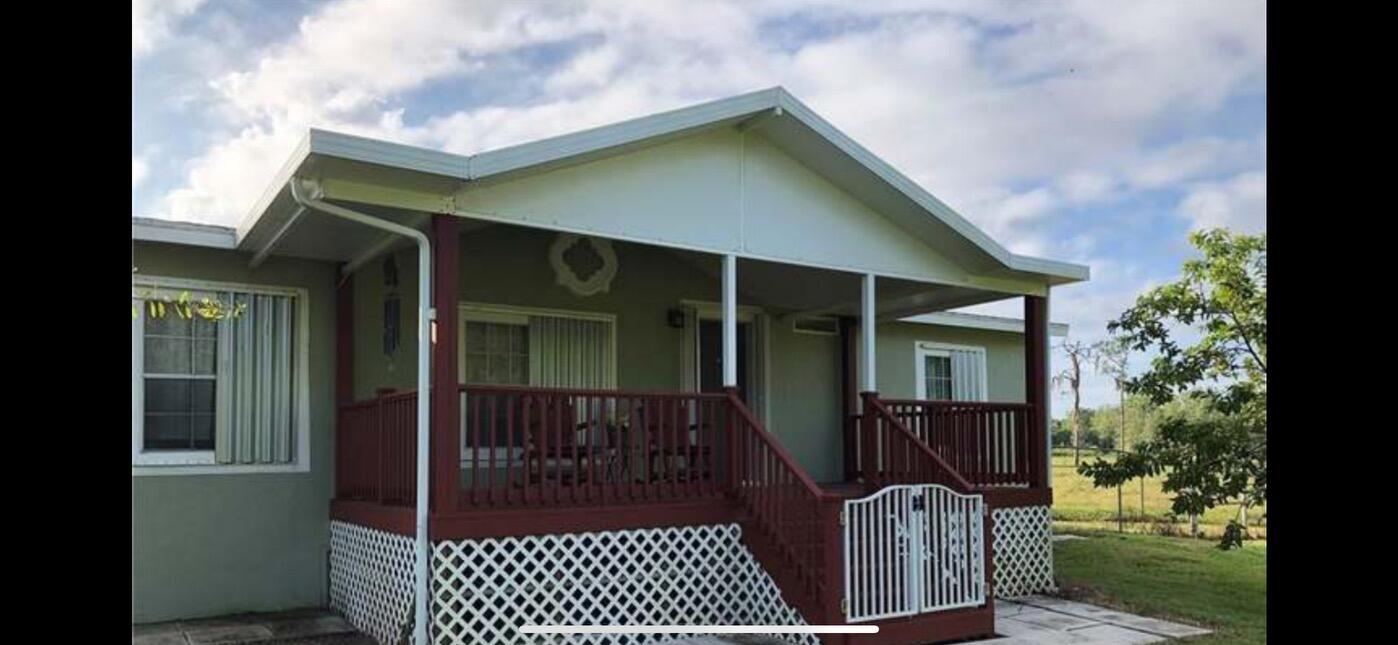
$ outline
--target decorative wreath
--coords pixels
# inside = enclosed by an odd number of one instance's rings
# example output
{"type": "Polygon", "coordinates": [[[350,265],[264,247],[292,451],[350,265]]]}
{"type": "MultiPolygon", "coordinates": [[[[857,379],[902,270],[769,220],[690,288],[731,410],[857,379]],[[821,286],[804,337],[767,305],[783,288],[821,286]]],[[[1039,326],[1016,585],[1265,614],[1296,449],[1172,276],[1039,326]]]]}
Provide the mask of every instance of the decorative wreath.
{"type": "Polygon", "coordinates": [[[551,245],[549,259],[556,275],[556,282],[577,295],[585,297],[608,291],[611,283],[617,272],[618,265],[616,255],[609,240],[594,238],[568,233],[560,233],[551,245]]]}

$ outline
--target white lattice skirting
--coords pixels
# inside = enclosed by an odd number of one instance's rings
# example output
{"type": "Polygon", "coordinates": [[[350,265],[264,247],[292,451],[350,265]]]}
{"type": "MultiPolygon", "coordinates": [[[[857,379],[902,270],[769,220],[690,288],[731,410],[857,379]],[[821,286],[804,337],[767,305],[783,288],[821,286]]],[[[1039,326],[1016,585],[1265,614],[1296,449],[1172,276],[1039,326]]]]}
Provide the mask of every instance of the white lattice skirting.
{"type": "MultiPolygon", "coordinates": [[[[439,542],[435,544],[433,568],[434,642],[439,645],[474,643],[641,643],[674,640],[675,636],[649,634],[623,635],[536,636],[531,639],[516,632],[519,625],[646,624],[806,624],[800,615],[783,599],[775,583],[741,542],[741,529],[737,524],[714,525],[439,542]]],[[[813,636],[791,637],[802,643],[819,643],[813,636]]]]}
{"type": "Polygon", "coordinates": [[[1014,598],[1055,590],[1053,572],[1050,507],[1046,506],[1011,507],[992,510],[993,530],[994,590],[997,597],[1014,598]]]}
{"type": "Polygon", "coordinates": [[[358,629],[385,645],[395,645],[411,617],[413,582],[413,540],[409,537],[332,520],[330,546],[330,604],[358,629]]]}

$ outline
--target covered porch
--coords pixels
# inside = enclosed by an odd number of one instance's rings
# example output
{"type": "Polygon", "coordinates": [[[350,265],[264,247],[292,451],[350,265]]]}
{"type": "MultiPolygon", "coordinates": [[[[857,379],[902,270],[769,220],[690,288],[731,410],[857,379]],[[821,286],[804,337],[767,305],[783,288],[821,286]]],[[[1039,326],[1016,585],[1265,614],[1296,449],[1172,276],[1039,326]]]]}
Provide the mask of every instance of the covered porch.
{"type": "MultiPolygon", "coordinates": [[[[613,266],[592,269],[618,273],[606,290],[582,297],[561,284],[547,259],[551,248],[572,241],[569,251],[599,239],[444,215],[430,217],[433,246],[432,441],[431,536],[454,539],[732,520],[747,512],[731,501],[809,482],[810,494],[836,498],[860,497],[890,483],[929,482],[992,495],[1002,502],[1047,503],[1040,407],[1037,401],[947,401],[878,397],[879,324],[942,306],[1012,297],[1008,294],[599,238],[613,266]],[[902,452],[890,448],[902,438],[909,442],[902,452]]],[[[399,530],[410,529],[415,498],[417,391],[401,366],[412,362],[412,328],[399,324],[402,361],[390,366],[382,351],[395,308],[405,320],[414,306],[411,290],[383,286],[385,266],[400,287],[414,284],[410,250],[390,251],[346,274],[340,288],[339,413],[336,434],[335,516],[399,530]]],[[[1041,392],[1044,343],[1024,344],[1024,393],[1041,392]]],[[[1042,298],[1022,296],[1030,332],[1045,325],[1042,298]]]]}
{"type": "MultiPolygon", "coordinates": [[[[826,642],[924,642],[928,633],[963,638],[990,634],[1001,567],[996,518],[1002,509],[1037,508],[1024,522],[1035,550],[1047,547],[1047,357],[1049,288],[1086,277],[1086,268],[1012,254],[777,88],[522,146],[464,157],[314,130],[238,238],[257,262],[271,252],[342,262],[337,291],[335,473],[332,524],[332,595],[392,637],[399,618],[358,597],[416,599],[413,628],[439,642],[516,642],[518,624],[576,624],[580,621],[771,621],[820,624],[877,622],[879,636],[833,635],[826,642]],[[1023,342],[991,362],[1000,376],[973,401],[914,397],[913,342],[888,355],[879,339],[911,316],[1008,299],[1023,299],[1023,342]],[[743,598],[722,606],[689,607],[693,582],[723,586],[743,598]],[[640,593],[644,598],[604,616],[581,613],[586,592],[597,598],[640,593]],[[684,569],[695,549],[714,555],[709,570],[684,569]],[[659,596],[687,614],[648,614],[659,596]]],[[[923,393],[956,392],[956,375],[933,375],[923,393]]]]}
{"type": "MultiPolygon", "coordinates": [[[[927,591],[925,605],[898,618],[892,588],[847,589],[900,564],[891,561],[852,563],[846,549],[872,549],[889,535],[847,535],[846,503],[897,485],[937,484],[996,508],[1046,506],[1049,502],[1042,400],[1047,331],[1046,298],[690,251],[602,237],[620,267],[609,289],[584,297],[559,284],[545,257],[568,233],[445,215],[424,217],[432,243],[432,302],[428,537],[432,543],[722,525],[740,525],[742,542],[782,590],[783,597],[811,622],[843,623],[861,614],[875,617],[888,636],[913,638],[934,623],[957,633],[977,633],[993,620],[990,603],[968,604],[972,586],[927,591]],[[1030,401],[960,401],[880,398],[879,325],[939,307],[1021,297],[1027,320],[1022,390],[1030,401]]],[[[391,249],[345,274],[338,291],[337,415],[332,520],[406,536],[413,535],[417,497],[416,443],[419,394],[398,366],[363,365],[382,358],[388,312],[413,310],[411,250],[391,249]],[[396,265],[398,290],[382,287],[384,266],[396,265]]],[[[980,548],[980,598],[989,598],[993,527],[988,512],[963,548],[980,548]]],[[[405,332],[396,342],[412,358],[413,336],[405,332]]]]}

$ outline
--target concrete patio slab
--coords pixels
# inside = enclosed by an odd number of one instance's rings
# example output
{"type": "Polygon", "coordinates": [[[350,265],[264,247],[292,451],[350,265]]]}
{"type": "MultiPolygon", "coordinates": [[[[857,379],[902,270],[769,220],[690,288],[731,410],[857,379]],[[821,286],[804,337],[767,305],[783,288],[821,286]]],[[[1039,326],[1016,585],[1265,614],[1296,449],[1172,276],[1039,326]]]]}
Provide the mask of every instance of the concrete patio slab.
{"type": "Polygon", "coordinates": [[[1038,612],[1025,612],[1010,620],[1026,623],[1059,631],[1069,631],[1080,628],[1103,624],[1103,622],[1072,615],[1042,610],[1038,612]]]}
{"type": "Polygon", "coordinates": [[[996,600],[996,631],[1002,637],[982,642],[1009,645],[1051,645],[1065,643],[1109,643],[1125,645],[1160,642],[1173,638],[1191,637],[1211,633],[1206,629],[1122,612],[1099,606],[1047,596],[1033,596],[1012,601],[996,600]]]}
{"type": "MultiPolygon", "coordinates": [[[[999,645],[1072,645],[1150,643],[1211,633],[1206,629],[1125,613],[1094,605],[1046,596],[1035,596],[1016,600],[996,600],[996,638],[976,642],[999,645]]],[[[372,639],[357,632],[340,616],[321,608],[269,614],[246,614],[191,621],[132,626],[132,645],[377,645],[372,639]]],[[[670,640],[671,645],[776,645],[787,642],[770,636],[748,635],[702,636],[670,640]]]]}
{"type": "Polygon", "coordinates": [[[1126,613],[1090,604],[1046,596],[1031,596],[1020,601],[1027,606],[1061,613],[1171,638],[1182,638],[1209,634],[1210,630],[1194,626],[1126,613]]]}
{"type": "Polygon", "coordinates": [[[1171,622],[1153,618],[1137,616],[1128,614],[1123,618],[1105,622],[1118,626],[1171,638],[1184,638],[1209,634],[1211,630],[1189,625],[1171,622]]]}
{"type": "Polygon", "coordinates": [[[132,626],[132,645],[376,645],[372,639],[359,633],[341,617],[327,610],[315,608],[274,613],[242,614],[205,619],[132,626]]]}
{"type": "Polygon", "coordinates": [[[221,645],[263,641],[271,639],[273,634],[270,629],[262,625],[232,625],[234,626],[215,627],[185,631],[185,635],[191,645],[221,645]]]}
{"type": "Polygon", "coordinates": [[[182,631],[169,632],[150,634],[144,634],[140,636],[133,636],[133,645],[189,645],[182,631]]]}
{"type": "Polygon", "coordinates": [[[1071,631],[1056,630],[1039,625],[1020,621],[1010,618],[1003,619],[997,618],[996,623],[996,632],[1004,637],[1017,639],[1022,643],[1037,643],[1043,645],[1050,645],[1088,643],[1092,640],[1086,636],[1078,635],[1071,631]]]}
{"type": "Polygon", "coordinates": [[[298,620],[282,621],[267,624],[274,637],[279,638],[305,637],[352,632],[356,630],[341,617],[336,615],[327,615],[298,620]]]}
{"type": "Polygon", "coordinates": [[[1160,642],[1166,640],[1164,637],[1108,624],[1102,624],[1075,630],[1073,634],[1088,637],[1090,642],[1097,643],[1110,643],[1124,645],[1129,645],[1160,642]]]}

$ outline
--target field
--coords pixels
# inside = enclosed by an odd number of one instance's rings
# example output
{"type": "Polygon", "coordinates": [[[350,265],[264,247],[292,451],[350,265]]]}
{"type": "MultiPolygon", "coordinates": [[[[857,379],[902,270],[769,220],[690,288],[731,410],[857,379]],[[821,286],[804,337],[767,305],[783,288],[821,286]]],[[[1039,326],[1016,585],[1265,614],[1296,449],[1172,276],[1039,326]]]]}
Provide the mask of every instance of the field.
{"type": "MultiPolygon", "coordinates": [[[[1100,529],[1115,531],[1118,505],[1116,488],[1102,489],[1094,488],[1090,479],[1078,474],[1075,469],[1071,449],[1055,449],[1053,456],[1052,486],[1053,490],[1053,514],[1056,530],[1073,531],[1100,529]]],[[[1169,516],[1171,497],[1161,489],[1162,478],[1157,478],[1135,481],[1122,487],[1122,499],[1127,531],[1185,535],[1188,531],[1188,520],[1183,516],[1172,522],[1169,516]]],[[[1229,520],[1237,517],[1238,507],[1233,505],[1211,509],[1200,518],[1200,531],[1203,536],[1212,537],[1219,535],[1229,520]]],[[[1249,535],[1266,539],[1265,507],[1252,507],[1248,515],[1249,535]]],[[[1083,449],[1082,460],[1087,461],[1098,458],[1095,452],[1083,449]]]]}
{"type": "Polygon", "coordinates": [[[1120,610],[1203,626],[1215,630],[1215,634],[1187,641],[1191,643],[1261,644],[1266,642],[1266,540],[1247,541],[1242,549],[1221,552],[1212,541],[1170,537],[1087,532],[1088,539],[1055,542],[1055,569],[1062,594],[1075,600],[1113,607],[1120,610]]]}

